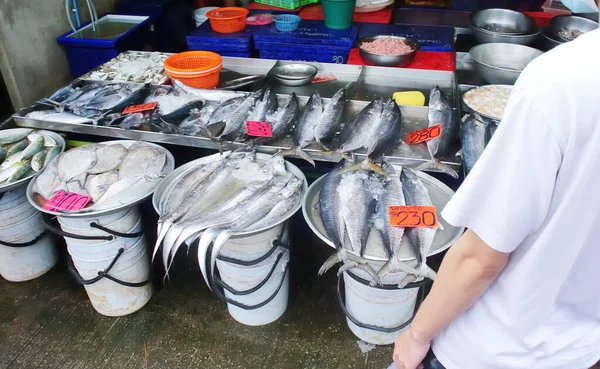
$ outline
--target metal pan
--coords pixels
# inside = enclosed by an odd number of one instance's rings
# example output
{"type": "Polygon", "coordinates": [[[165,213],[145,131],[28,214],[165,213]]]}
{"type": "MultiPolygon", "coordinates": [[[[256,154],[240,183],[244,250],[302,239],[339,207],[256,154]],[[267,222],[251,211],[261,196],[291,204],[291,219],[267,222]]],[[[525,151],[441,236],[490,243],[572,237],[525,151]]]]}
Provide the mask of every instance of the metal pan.
{"type": "MultiPolygon", "coordinates": [[[[428,190],[431,199],[438,212],[439,221],[443,228],[438,229],[432,246],[428,256],[437,254],[447,249],[464,233],[464,227],[453,227],[441,218],[439,214],[449,201],[454,193],[451,189],[441,182],[433,177],[421,172],[416,172],[428,190]]],[[[317,236],[327,244],[333,248],[333,244],[328,238],[325,231],[317,205],[321,188],[324,180],[324,176],[314,182],[309,188],[303,200],[303,204],[302,209],[304,217],[309,226],[317,236]]],[[[380,262],[389,260],[386,253],[385,253],[380,236],[376,230],[372,229],[368,238],[364,258],[368,260],[380,262]]],[[[401,260],[406,261],[414,260],[415,258],[411,250],[406,237],[404,237],[402,243],[402,248],[399,256],[401,260]]],[[[394,166],[397,170],[401,170],[401,166],[394,166]]]]}

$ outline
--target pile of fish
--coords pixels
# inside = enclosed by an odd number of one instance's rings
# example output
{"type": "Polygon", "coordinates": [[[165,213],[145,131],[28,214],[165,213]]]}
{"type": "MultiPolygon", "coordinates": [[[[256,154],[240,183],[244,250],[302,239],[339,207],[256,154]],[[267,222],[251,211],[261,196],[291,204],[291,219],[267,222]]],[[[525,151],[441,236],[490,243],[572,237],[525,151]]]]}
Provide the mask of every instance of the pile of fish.
{"type": "Polygon", "coordinates": [[[49,200],[57,191],[61,190],[91,197],[93,201],[83,210],[104,210],[129,203],[153,191],[163,176],[167,163],[167,153],[165,149],[142,142],[136,142],[127,147],[120,143],[108,143],[99,144],[89,144],[72,149],[61,154],[51,161],[34,180],[33,192],[42,196],[45,200],[49,200]]]}
{"type": "Polygon", "coordinates": [[[386,175],[363,169],[347,171],[353,163],[345,160],[326,175],[319,196],[319,212],[328,237],[338,251],[323,264],[319,272],[320,276],[337,263],[344,262],[338,273],[353,268],[361,269],[371,275],[373,284],[380,283],[381,278],[391,273],[404,272],[408,275],[399,283],[400,287],[419,278],[435,278],[435,272],[427,266],[426,259],[434,239],[437,229],[427,228],[405,228],[390,226],[389,206],[433,206],[432,202],[423,183],[414,171],[404,167],[398,172],[389,164],[384,162],[382,166],[386,175]],[[375,229],[380,235],[383,249],[389,260],[379,271],[375,271],[371,265],[363,258],[369,235],[375,229]],[[410,265],[398,259],[404,234],[408,238],[408,242],[416,260],[416,265],[410,265]]]}
{"type": "Polygon", "coordinates": [[[0,132],[0,184],[9,184],[34,174],[45,167],[62,151],[62,147],[50,136],[31,129],[19,129],[17,130],[5,130],[0,132]]]}
{"type": "Polygon", "coordinates": [[[462,148],[461,153],[466,175],[470,172],[482,154],[485,148],[494,134],[498,126],[498,121],[483,118],[473,112],[464,116],[462,120],[461,139],[462,148]]]}
{"type": "Polygon", "coordinates": [[[176,252],[183,243],[190,245],[199,237],[198,260],[204,278],[210,286],[207,270],[206,259],[210,260],[210,270],[214,270],[217,255],[229,238],[237,233],[257,230],[276,223],[299,203],[304,179],[298,178],[286,170],[285,161],[281,155],[274,155],[263,163],[257,159],[254,152],[228,152],[201,159],[201,164],[191,166],[169,183],[163,193],[154,195],[161,197],[157,200],[159,216],[157,242],[153,254],[153,258],[162,246],[162,259],[167,275],[176,252]],[[207,256],[207,249],[213,241],[212,253],[207,256]]]}
{"type": "Polygon", "coordinates": [[[82,78],[87,79],[101,81],[112,81],[142,83],[149,83],[157,85],[165,83],[168,79],[167,75],[164,72],[164,62],[169,55],[164,53],[156,52],[128,51],[122,53],[117,56],[82,78]]]}

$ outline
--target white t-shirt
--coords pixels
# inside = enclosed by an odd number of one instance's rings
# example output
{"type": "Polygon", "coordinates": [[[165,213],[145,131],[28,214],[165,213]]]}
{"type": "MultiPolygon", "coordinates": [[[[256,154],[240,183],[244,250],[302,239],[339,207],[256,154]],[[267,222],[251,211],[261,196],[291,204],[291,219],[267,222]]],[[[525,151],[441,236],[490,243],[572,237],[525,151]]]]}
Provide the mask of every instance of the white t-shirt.
{"type": "Polygon", "coordinates": [[[503,118],[494,137],[475,166],[442,214],[450,224],[468,227],[493,249],[511,254],[508,264],[498,278],[474,305],[455,321],[434,340],[433,351],[446,369],[587,369],[600,359],[600,29],[589,33],[534,60],[522,74],[515,86],[503,118]]]}

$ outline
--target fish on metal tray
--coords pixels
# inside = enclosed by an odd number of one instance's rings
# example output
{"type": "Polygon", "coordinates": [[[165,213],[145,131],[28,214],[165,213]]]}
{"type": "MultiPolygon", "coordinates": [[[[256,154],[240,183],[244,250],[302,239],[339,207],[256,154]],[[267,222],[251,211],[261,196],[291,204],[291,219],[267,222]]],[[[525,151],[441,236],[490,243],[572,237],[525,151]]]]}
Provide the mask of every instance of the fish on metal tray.
{"type": "Polygon", "coordinates": [[[17,163],[10,168],[8,169],[17,169],[13,171],[12,171],[10,176],[6,179],[6,183],[10,184],[15,182],[23,178],[30,172],[31,168],[31,160],[25,160],[17,163]]]}
{"type": "Polygon", "coordinates": [[[328,145],[332,142],[339,128],[342,121],[346,102],[346,89],[344,87],[338,91],[334,95],[324,107],[321,115],[314,127],[315,140],[325,148],[328,149],[328,145]]]}
{"type": "Polygon", "coordinates": [[[486,125],[477,115],[468,114],[463,118],[462,123],[461,139],[462,147],[462,154],[466,175],[470,172],[479,158],[482,154],[485,148],[486,130],[486,125]]]}
{"type": "Polygon", "coordinates": [[[315,126],[321,116],[323,110],[321,97],[318,91],[315,91],[311,96],[298,118],[296,126],[292,133],[294,148],[282,151],[282,155],[294,155],[300,157],[315,166],[315,163],[312,159],[303,149],[315,140],[315,126]]]}
{"type": "Polygon", "coordinates": [[[273,123],[272,119],[276,119],[272,117],[278,111],[278,104],[277,97],[269,87],[264,92],[262,98],[259,100],[257,100],[255,105],[247,116],[247,120],[253,121],[273,123]]]}
{"type": "Polygon", "coordinates": [[[93,167],[88,169],[86,173],[95,174],[99,174],[111,171],[119,168],[124,158],[130,151],[121,144],[100,144],[96,146],[96,150],[97,160],[93,167]]]}
{"type": "Polygon", "coordinates": [[[48,152],[45,157],[43,167],[45,167],[55,159],[61,152],[61,147],[59,146],[53,146],[48,152]]]}
{"type": "Polygon", "coordinates": [[[58,174],[57,165],[57,161],[55,160],[49,163],[34,180],[33,192],[39,194],[46,199],[50,199],[56,190],[60,185],[62,181],[58,174]]]}
{"type": "Polygon", "coordinates": [[[286,105],[281,107],[276,111],[265,118],[267,122],[271,123],[272,131],[272,137],[268,138],[253,138],[250,145],[251,147],[279,139],[289,134],[294,128],[299,108],[299,103],[296,94],[292,92],[286,105]]]}
{"type": "Polygon", "coordinates": [[[205,89],[198,89],[190,87],[184,84],[177,80],[174,80],[174,87],[183,91],[188,94],[194,95],[202,100],[207,101],[223,101],[247,95],[245,93],[232,91],[223,90],[205,89]]]}
{"type": "Polygon", "coordinates": [[[11,130],[4,130],[0,131],[0,145],[3,145],[15,143],[24,139],[34,130],[31,129],[23,129],[22,131],[16,132],[15,132],[11,130]]]}
{"type": "Polygon", "coordinates": [[[57,112],[53,110],[45,110],[41,111],[34,111],[29,113],[25,115],[26,118],[69,124],[88,124],[93,122],[89,118],[81,117],[77,115],[67,112],[57,112]]]}
{"type": "Polygon", "coordinates": [[[440,89],[439,86],[435,86],[430,92],[428,119],[428,126],[432,127],[439,124],[441,125],[441,136],[426,142],[431,159],[430,161],[419,166],[415,170],[437,169],[457,179],[459,174],[453,169],[442,163],[441,161],[444,156],[451,154],[451,150],[455,148],[455,144],[459,134],[460,126],[453,111],[452,105],[449,100],[440,89]]]}
{"type": "Polygon", "coordinates": [[[158,186],[160,175],[143,175],[131,176],[122,179],[110,185],[105,185],[107,189],[97,202],[91,207],[94,211],[99,210],[103,210],[127,204],[133,201],[146,196],[158,186]]]}
{"type": "Polygon", "coordinates": [[[22,158],[25,159],[29,159],[33,157],[33,156],[44,149],[44,139],[42,136],[38,137],[25,148],[22,153],[23,153],[22,158]]]}
{"type": "Polygon", "coordinates": [[[117,170],[112,170],[99,174],[92,174],[88,175],[85,184],[85,188],[88,194],[91,196],[94,203],[98,201],[104,194],[108,189],[109,186],[115,183],[119,180],[119,175],[117,170]]]}
{"type": "Polygon", "coordinates": [[[28,142],[33,142],[37,140],[41,136],[44,140],[44,146],[47,147],[52,147],[57,145],[57,143],[51,136],[40,133],[37,131],[33,132],[26,137],[30,141],[28,142]]]}
{"type": "Polygon", "coordinates": [[[29,145],[29,141],[27,140],[23,140],[18,142],[11,145],[6,152],[6,156],[9,157],[18,152],[22,151],[29,145]]]}
{"type": "Polygon", "coordinates": [[[68,181],[66,181],[67,192],[71,192],[79,194],[84,196],[88,196],[89,194],[85,187],[85,185],[87,177],[87,173],[83,172],[68,181]]]}
{"type": "Polygon", "coordinates": [[[133,177],[141,175],[157,175],[163,172],[167,158],[165,150],[154,146],[143,146],[129,151],[126,156],[122,160],[119,172],[119,178],[123,179],[127,177],[133,177]]]}
{"type": "Polygon", "coordinates": [[[231,141],[235,141],[245,135],[246,131],[246,125],[247,117],[257,101],[261,98],[263,91],[257,91],[250,94],[235,110],[228,118],[224,121],[225,125],[218,137],[219,139],[223,139],[231,141]]]}
{"type": "Polygon", "coordinates": [[[58,156],[58,175],[63,181],[67,182],[81,173],[86,172],[95,166],[98,159],[96,150],[98,145],[91,144],[89,145],[85,145],[69,150],[58,156]]]}
{"type": "Polygon", "coordinates": [[[31,163],[31,168],[36,172],[38,172],[43,168],[45,160],[47,153],[47,151],[43,150],[34,155],[32,158],[31,163]]]}
{"type": "Polygon", "coordinates": [[[0,148],[0,164],[6,159],[7,155],[7,150],[5,148],[1,147],[0,148]]]}

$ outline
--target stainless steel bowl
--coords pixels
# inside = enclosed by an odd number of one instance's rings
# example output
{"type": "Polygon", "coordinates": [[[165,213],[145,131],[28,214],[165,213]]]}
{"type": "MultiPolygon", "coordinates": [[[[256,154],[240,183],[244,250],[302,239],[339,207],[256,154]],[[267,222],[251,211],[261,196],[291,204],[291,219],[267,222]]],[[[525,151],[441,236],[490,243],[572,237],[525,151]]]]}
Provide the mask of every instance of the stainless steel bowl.
{"type": "Polygon", "coordinates": [[[301,86],[311,83],[314,77],[314,75],[300,79],[289,79],[281,78],[277,76],[274,75],[273,78],[279,83],[286,86],[290,86],[294,87],[301,86]]]}
{"type": "Polygon", "coordinates": [[[549,30],[552,38],[558,41],[562,41],[566,42],[574,40],[572,39],[566,38],[560,35],[561,31],[566,30],[576,30],[584,33],[592,31],[598,28],[598,23],[590,19],[583,17],[571,15],[563,15],[552,18],[549,23],[549,30]]]}
{"type": "Polygon", "coordinates": [[[309,64],[301,63],[295,63],[291,64],[287,64],[279,66],[273,69],[272,74],[276,79],[281,80],[303,80],[308,79],[312,80],[318,71],[317,67],[309,64]]]}
{"type": "Polygon", "coordinates": [[[511,35],[525,35],[535,33],[537,29],[535,21],[532,17],[526,14],[515,11],[504,9],[487,9],[473,13],[470,20],[471,26],[473,28],[496,34],[511,35]]]}
{"type": "Polygon", "coordinates": [[[416,54],[420,47],[420,44],[414,39],[397,36],[387,35],[379,35],[375,36],[366,37],[359,39],[357,44],[359,49],[360,56],[369,63],[379,66],[396,67],[404,67],[408,65],[413,61],[416,54]],[[365,42],[371,42],[380,39],[386,39],[389,38],[403,41],[406,45],[410,46],[412,50],[408,53],[404,54],[383,54],[373,53],[365,50],[360,46],[365,42]]]}
{"type": "Polygon", "coordinates": [[[543,54],[543,52],[533,48],[521,45],[502,43],[488,43],[473,47],[470,51],[470,55],[474,61],[475,70],[483,79],[492,84],[500,84],[513,85],[525,67],[535,58],[543,54]]]}
{"type": "Polygon", "coordinates": [[[533,43],[538,38],[540,34],[540,30],[536,29],[534,33],[522,35],[513,35],[494,33],[479,29],[472,28],[472,33],[477,42],[481,44],[490,43],[507,43],[523,45],[529,45],[533,43]]]}
{"type": "Polygon", "coordinates": [[[545,26],[541,33],[541,35],[542,39],[545,50],[548,51],[566,42],[564,41],[555,39],[552,35],[549,26],[545,26]]]}

